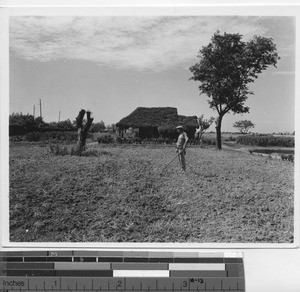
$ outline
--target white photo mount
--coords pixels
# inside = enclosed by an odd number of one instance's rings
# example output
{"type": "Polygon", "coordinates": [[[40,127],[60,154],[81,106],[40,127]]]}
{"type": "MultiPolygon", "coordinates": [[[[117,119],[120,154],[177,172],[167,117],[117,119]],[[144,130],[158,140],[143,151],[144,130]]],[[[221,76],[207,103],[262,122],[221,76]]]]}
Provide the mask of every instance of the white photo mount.
{"type": "MultiPolygon", "coordinates": [[[[164,249],[168,248],[175,249],[207,249],[274,248],[299,248],[299,181],[295,179],[294,204],[294,243],[274,243],[270,244],[250,243],[179,243],[87,243],[62,243],[54,242],[44,243],[32,242],[28,243],[14,242],[10,242],[8,229],[9,223],[9,216],[8,171],[9,157],[8,153],[9,149],[7,139],[8,135],[9,67],[9,60],[7,57],[9,54],[9,22],[13,17],[28,16],[68,17],[75,16],[85,17],[130,16],[134,17],[144,15],[153,17],[158,15],[169,16],[192,16],[196,17],[201,15],[210,16],[230,16],[234,15],[241,16],[277,16],[294,17],[296,20],[296,33],[295,80],[297,80],[299,69],[299,57],[298,53],[299,41],[297,37],[299,29],[299,14],[300,10],[298,5],[283,5],[280,3],[276,5],[271,5],[267,3],[264,5],[249,5],[238,5],[230,3],[227,5],[221,6],[217,4],[211,6],[206,3],[202,6],[197,4],[196,6],[194,2],[189,5],[167,5],[163,7],[152,5],[145,7],[133,5],[118,7],[119,4],[94,8],[92,7],[67,7],[63,8],[53,7],[38,7],[34,6],[28,7],[4,7],[1,11],[1,85],[1,128],[1,200],[2,216],[1,220],[2,232],[2,248],[9,250],[17,248],[17,249],[64,248],[62,249],[70,248],[74,249],[79,248],[98,249],[96,248],[113,249],[164,249]]],[[[296,115],[295,127],[296,132],[295,163],[295,178],[299,176],[299,138],[297,133],[299,132],[299,116],[296,115]]],[[[299,107],[299,100],[297,97],[299,89],[296,81],[295,106],[295,112],[299,107]]]]}

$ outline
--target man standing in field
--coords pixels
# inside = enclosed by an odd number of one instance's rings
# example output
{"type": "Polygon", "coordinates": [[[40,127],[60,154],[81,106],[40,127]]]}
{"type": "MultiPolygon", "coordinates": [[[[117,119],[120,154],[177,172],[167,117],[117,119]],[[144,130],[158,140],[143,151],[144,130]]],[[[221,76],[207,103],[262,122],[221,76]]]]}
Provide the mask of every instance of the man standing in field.
{"type": "Polygon", "coordinates": [[[180,164],[181,166],[181,171],[183,174],[186,170],[185,153],[186,155],[186,146],[188,141],[188,137],[184,130],[182,126],[177,126],[176,128],[178,133],[179,133],[178,139],[176,145],[178,155],[180,164]]]}

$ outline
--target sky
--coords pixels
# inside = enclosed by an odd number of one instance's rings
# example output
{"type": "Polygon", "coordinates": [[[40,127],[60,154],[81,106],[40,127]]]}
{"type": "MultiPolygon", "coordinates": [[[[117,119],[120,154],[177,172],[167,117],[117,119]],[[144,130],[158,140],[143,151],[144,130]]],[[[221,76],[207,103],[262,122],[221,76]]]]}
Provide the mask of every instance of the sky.
{"type": "Polygon", "coordinates": [[[39,117],[39,98],[42,104],[42,116],[46,122],[58,121],[60,111],[60,120],[74,120],[81,108],[92,111],[95,122],[104,121],[106,125],[117,122],[139,107],[161,107],[165,106],[176,107],[180,115],[202,115],[206,118],[217,116],[217,112],[209,108],[206,95],[199,95],[198,82],[190,80],[191,74],[189,68],[198,62],[198,51],[210,42],[212,35],[218,30],[222,33],[241,33],[245,41],[250,40],[255,35],[271,37],[276,45],[280,59],[276,67],[270,67],[262,73],[250,87],[255,95],[250,95],[245,105],[250,107],[250,114],[228,114],[223,118],[222,131],[237,131],[232,126],[235,121],[248,119],[255,123],[254,133],[294,132],[295,72],[295,21],[294,17],[218,16],[11,16],[9,31],[9,66],[10,114],[19,112],[32,114],[35,105],[35,115],[39,117]]]}

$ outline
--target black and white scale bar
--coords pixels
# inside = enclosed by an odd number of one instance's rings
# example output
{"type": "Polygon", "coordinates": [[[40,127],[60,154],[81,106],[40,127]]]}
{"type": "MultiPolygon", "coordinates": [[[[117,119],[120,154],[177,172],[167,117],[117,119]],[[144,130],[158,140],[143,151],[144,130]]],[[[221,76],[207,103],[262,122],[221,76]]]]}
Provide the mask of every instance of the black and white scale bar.
{"type": "Polygon", "coordinates": [[[193,278],[189,277],[169,278],[171,277],[163,278],[121,278],[123,277],[118,278],[78,277],[51,277],[47,278],[39,277],[0,277],[0,290],[26,291],[31,290],[84,290],[103,290],[107,291],[114,290],[132,291],[136,290],[141,291],[145,290],[150,291],[168,291],[187,290],[191,291],[214,290],[245,290],[245,282],[243,277],[234,277],[230,278],[226,277],[200,277],[193,278]]]}

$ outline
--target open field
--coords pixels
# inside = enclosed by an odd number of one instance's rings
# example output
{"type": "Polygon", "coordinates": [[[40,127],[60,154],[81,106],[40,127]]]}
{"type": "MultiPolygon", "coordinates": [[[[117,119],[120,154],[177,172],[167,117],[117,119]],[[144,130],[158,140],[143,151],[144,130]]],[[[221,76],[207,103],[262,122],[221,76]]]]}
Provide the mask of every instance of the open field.
{"type": "Polygon", "coordinates": [[[49,148],[32,143],[23,144],[11,143],[10,150],[10,241],[63,242],[195,242],[199,243],[218,242],[237,242],[284,243],[293,242],[294,164],[288,161],[275,160],[252,155],[246,152],[233,150],[227,147],[221,151],[211,148],[190,147],[187,151],[187,174],[180,174],[178,161],[174,161],[165,171],[161,172],[162,167],[175,155],[174,148],[163,146],[113,145],[91,145],[88,149],[91,156],[57,156],[50,153],[49,148]]]}

